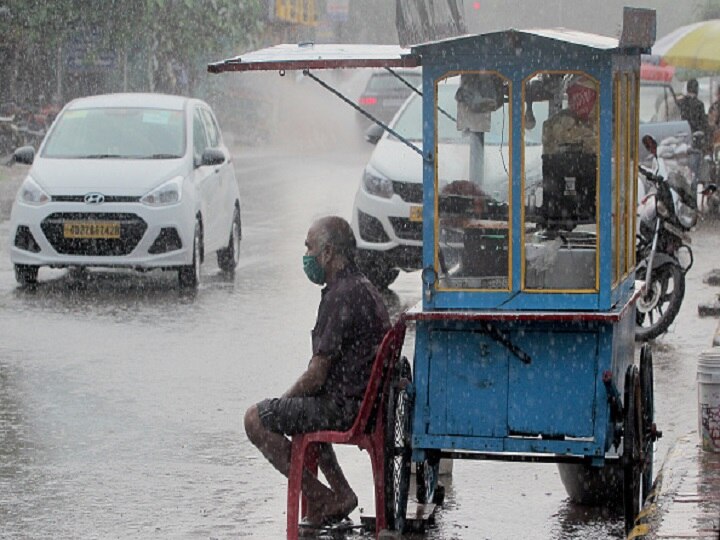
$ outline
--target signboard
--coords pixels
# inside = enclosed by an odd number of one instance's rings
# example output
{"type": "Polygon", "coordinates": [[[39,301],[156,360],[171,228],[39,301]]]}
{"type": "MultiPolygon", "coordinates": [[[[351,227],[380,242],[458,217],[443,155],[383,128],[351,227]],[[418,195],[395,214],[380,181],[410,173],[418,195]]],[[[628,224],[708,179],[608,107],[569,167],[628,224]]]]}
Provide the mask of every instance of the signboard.
{"type": "Polygon", "coordinates": [[[625,7],[623,15],[623,26],[620,41],[620,47],[638,47],[649,51],[656,39],[656,12],[652,9],[635,8],[625,7]]]}
{"type": "Polygon", "coordinates": [[[84,72],[109,70],[114,69],[117,63],[117,52],[104,46],[97,30],[91,29],[86,29],[76,34],[65,44],[64,48],[65,64],[68,70],[72,72],[84,72]]]}
{"type": "Polygon", "coordinates": [[[396,25],[398,33],[399,43],[403,48],[411,45],[466,34],[467,30],[462,15],[462,0],[396,0],[396,25]]]}
{"type": "Polygon", "coordinates": [[[316,0],[272,0],[271,7],[271,19],[277,20],[289,23],[310,26],[315,26],[317,23],[316,0]]]}

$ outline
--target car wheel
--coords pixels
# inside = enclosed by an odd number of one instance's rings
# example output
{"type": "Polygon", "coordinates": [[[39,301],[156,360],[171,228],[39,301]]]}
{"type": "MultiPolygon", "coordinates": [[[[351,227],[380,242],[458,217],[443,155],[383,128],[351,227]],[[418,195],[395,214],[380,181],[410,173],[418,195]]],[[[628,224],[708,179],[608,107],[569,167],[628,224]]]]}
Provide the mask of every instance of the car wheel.
{"type": "Polygon", "coordinates": [[[16,281],[21,285],[26,285],[33,284],[37,283],[37,279],[39,268],[38,266],[18,264],[14,264],[14,269],[16,281]]]}
{"type": "Polygon", "coordinates": [[[196,222],[193,243],[193,253],[192,264],[180,267],[178,271],[179,284],[182,289],[197,289],[200,279],[200,268],[202,260],[202,240],[200,224],[196,222]]]}
{"type": "Polygon", "coordinates": [[[391,266],[384,256],[375,252],[367,250],[358,250],[358,266],[361,271],[376,288],[383,290],[393,283],[399,274],[399,270],[391,266]]]}
{"type": "Polygon", "coordinates": [[[239,258],[241,237],[241,221],[239,208],[235,208],[229,239],[228,246],[218,251],[217,256],[218,265],[223,272],[229,273],[233,273],[239,262],[239,258]]]}

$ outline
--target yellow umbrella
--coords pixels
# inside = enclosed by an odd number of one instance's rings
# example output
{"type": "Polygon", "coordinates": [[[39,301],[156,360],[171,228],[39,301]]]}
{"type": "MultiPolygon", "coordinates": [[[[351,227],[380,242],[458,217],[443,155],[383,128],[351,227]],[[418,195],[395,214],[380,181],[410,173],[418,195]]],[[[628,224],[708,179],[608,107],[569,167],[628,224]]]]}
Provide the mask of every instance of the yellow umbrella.
{"type": "Polygon", "coordinates": [[[713,19],[680,27],[657,41],[652,48],[652,55],[661,57],[669,64],[679,67],[714,72],[720,71],[720,19],[713,19]]]}

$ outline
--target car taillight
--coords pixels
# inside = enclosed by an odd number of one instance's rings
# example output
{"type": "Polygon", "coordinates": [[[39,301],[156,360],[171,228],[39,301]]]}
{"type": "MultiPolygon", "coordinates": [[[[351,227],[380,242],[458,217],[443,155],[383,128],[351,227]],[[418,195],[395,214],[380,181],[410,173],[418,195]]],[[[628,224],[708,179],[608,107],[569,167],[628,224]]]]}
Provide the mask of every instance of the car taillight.
{"type": "Polygon", "coordinates": [[[377,97],[366,96],[364,97],[360,97],[359,101],[359,105],[373,105],[377,104],[377,97]]]}

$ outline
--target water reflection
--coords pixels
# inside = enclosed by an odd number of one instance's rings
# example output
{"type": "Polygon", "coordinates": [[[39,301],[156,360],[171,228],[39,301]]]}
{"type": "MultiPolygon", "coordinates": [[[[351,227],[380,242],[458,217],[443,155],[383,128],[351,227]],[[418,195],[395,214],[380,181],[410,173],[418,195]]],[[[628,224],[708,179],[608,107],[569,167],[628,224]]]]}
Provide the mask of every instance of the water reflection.
{"type": "MultiPolygon", "coordinates": [[[[23,411],[22,398],[17,382],[20,377],[20,368],[5,361],[0,361],[0,483],[4,482],[15,474],[18,462],[21,458],[21,449],[30,446],[23,411]]],[[[7,489],[2,492],[8,493],[7,489]]]]}
{"type": "Polygon", "coordinates": [[[624,538],[624,520],[621,512],[618,508],[606,505],[588,506],[576,504],[566,499],[560,506],[557,515],[557,524],[551,530],[550,537],[567,539],[602,540],[613,538],[624,538]]]}
{"type": "MultiPolygon", "coordinates": [[[[198,297],[198,291],[179,289],[176,272],[160,272],[139,273],[128,271],[108,271],[73,269],[35,284],[15,288],[12,294],[22,307],[22,311],[37,311],[84,316],[103,317],[107,316],[120,321],[136,321],[137,317],[150,310],[153,318],[158,316],[172,319],[177,316],[178,308],[183,310],[195,303],[198,297]]],[[[208,289],[232,293],[235,285],[234,277],[219,272],[202,276],[200,292],[208,289]]]]}

